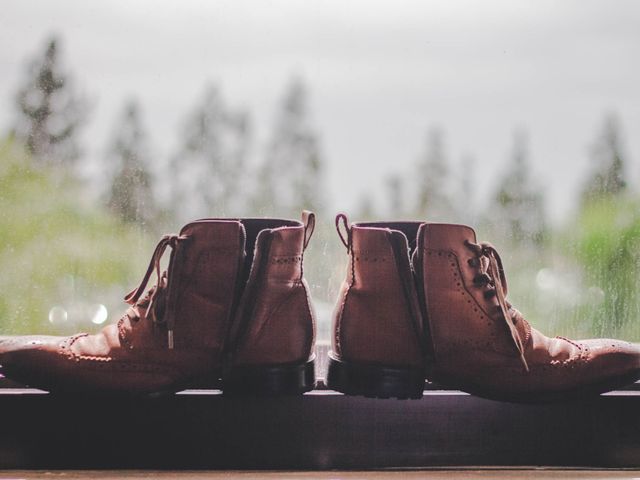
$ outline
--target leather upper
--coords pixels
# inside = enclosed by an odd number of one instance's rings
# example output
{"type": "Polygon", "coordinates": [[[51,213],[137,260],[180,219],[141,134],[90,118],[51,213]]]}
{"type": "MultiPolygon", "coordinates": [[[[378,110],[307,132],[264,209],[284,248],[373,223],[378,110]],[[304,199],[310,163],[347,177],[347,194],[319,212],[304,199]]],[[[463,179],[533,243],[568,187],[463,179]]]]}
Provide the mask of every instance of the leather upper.
{"type": "Polygon", "coordinates": [[[230,338],[231,346],[231,361],[233,365],[279,364],[305,362],[312,357],[315,340],[316,322],[307,284],[303,277],[303,262],[305,243],[311,235],[307,225],[295,225],[260,231],[256,240],[255,257],[236,316],[230,338]]]}
{"type": "Polygon", "coordinates": [[[423,359],[421,342],[422,324],[408,255],[409,247],[406,234],[397,228],[415,232],[419,225],[416,221],[400,223],[354,224],[349,230],[347,273],[339,294],[333,317],[333,353],[346,361],[373,363],[390,366],[411,366],[422,367],[423,359]]]}

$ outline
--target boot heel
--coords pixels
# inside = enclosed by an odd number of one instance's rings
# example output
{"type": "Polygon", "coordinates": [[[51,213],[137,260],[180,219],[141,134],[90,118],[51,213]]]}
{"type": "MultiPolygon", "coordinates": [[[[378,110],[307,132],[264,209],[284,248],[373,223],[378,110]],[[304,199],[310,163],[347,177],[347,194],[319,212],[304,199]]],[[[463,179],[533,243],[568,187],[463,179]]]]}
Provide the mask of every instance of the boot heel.
{"type": "Polygon", "coordinates": [[[252,365],[236,367],[232,369],[223,381],[223,393],[227,395],[278,396],[291,395],[300,395],[311,390],[315,387],[315,364],[313,359],[303,364],[252,365]]]}
{"type": "Polygon", "coordinates": [[[396,367],[372,364],[347,362],[339,360],[330,353],[327,380],[327,386],[333,390],[350,395],[359,395],[367,397],[380,398],[418,399],[423,397],[425,379],[423,369],[406,367],[396,367]]]}

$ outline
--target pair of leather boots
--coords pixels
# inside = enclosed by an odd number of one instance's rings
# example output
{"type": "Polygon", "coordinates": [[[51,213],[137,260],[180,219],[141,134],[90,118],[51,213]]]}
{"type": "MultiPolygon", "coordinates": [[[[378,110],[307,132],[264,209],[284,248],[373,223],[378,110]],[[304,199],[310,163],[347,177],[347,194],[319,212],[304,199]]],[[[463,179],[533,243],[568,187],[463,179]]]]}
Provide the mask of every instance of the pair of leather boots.
{"type": "MultiPolygon", "coordinates": [[[[0,337],[0,363],[6,376],[27,384],[58,392],[147,393],[219,386],[226,393],[262,395],[299,394],[314,388],[315,317],[303,271],[303,258],[315,225],[315,215],[304,211],[301,222],[275,219],[204,219],[187,224],[178,235],[164,236],[157,246],[141,285],[124,298],[131,306],[119,321],[95,335],[81,334],[68,337],[0,337]],[[167,247],[172,249],[167,270],[161,273],[161,259],[167,247]],[[157,278],[154,287],[142,295],[154,270],[157,278]]],[[[548,338],[532,327],[506,299],[507,281],[499,254],[489,243],[478,243],[473,230],[467,226],[418,222],[383,222],[351,224],[342,213],[336,217],[336,227],[348,253],[347,271],[333,316],[333,342],[327,377],[328,387],[347,394],[384,398],[421,398],[425,379],[493,399],[529,402],[569,399],[608,391],[640,378],[640,348],[634,344],[607,339],[575,341],[562,337],[548,338]]]]}

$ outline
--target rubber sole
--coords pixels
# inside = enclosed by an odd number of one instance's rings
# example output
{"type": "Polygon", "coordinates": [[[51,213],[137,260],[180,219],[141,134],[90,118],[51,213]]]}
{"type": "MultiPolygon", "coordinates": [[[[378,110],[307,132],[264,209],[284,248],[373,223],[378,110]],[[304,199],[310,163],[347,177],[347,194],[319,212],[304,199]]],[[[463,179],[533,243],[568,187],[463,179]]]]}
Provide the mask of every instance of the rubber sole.
{"type": "Polygon", "coordinates": [[[610,378],[604,381],[592,383],[571,389],[559,391],[507,392],[489,388],[467,382],[459,382],[455,380],[441,381],[436,379],[435,381],[444,388],[460,390],[473,395],[491,400],[514,403],[530,404],[558,403],[593,399],[603,393],[609,392],[630,384],[640,379],[640,369],[626,374],[610,378]]]}
{"type": "Polygon", "coordinates": [[[85,385],[79,384],[73,380],[73,376],[67,376],[66,381],[53,378],[32,369],[25,370],[12,366],[2,368],[2,375],[7,379],[16,383],[23,387],[43,390],[54,396],[80,398],[86,397],[90,399],[97,398],[157,398],[169,396],[186,389],[220,389],[219,372],[215,372],[204,375],[189,378],[177,383],[169,384],[159,390],[136,390],[135,388],[117,387],[106,388],[95,385],[90,387],[85,385]]]}
{"type": "Polygon", "coordinates": [[[91,398],[120,397],[146,397],[157,398],[170,396],[177,392],[188,388],[211,389],[220,389],[224,394],[262,397],[292,395],[300,395],[311,390],[315,387],[315,364],[313,359],[303,364],[254,365],[233,368],[220,382],[219,375],[186,379],[182,382],[170,385],[160,390],[153,391],[137,391],[129,389],[120,389],[116,388],[108,389],[96,387],[92,388],[80,388],[75,384],[51,383],[51,379],[44,379],[29,372],[24,372],[19,369],[4,367],[3,374],[10,379],[14,379],[22,384],[47,391],[51,394],[58,396],[85,397],[91,398]]]}
{"type": "Polygon", "coordinates": [[[331,389],[348,395],[363,396],[373,398],[421,399],[423,395],[425,381],[424,371],[419,368],[388,366],[376,364],[349,362],[338,359],[329,352],[329,363],[327,377],[327,386],[331,389]]]}
{"type": "Polygon", "coordinates": [[[315,363],[313,359],[303,364],[250,365],[232,368],[222,381],[222,390],[224,395],[251,396],[273,396],[300,395],[315,388],[315,363]]]}

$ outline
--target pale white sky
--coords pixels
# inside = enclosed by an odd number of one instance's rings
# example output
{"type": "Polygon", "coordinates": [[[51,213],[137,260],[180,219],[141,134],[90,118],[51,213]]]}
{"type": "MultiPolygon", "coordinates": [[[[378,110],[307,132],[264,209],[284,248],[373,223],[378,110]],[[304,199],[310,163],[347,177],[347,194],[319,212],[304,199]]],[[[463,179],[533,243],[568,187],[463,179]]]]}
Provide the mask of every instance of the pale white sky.
{"type": "Polygon", "coordinates": [[[529,133],[534,174],[549,194],[548,210],[557,218],[570,211],[572,199],[588,165],[587,153],[607,111],[617,111],[623,123],[633,183],[640,184],[640,2],[626,1],[397,1],[177,1],[129,0],[108,2],[11,0],[3,2],[0,17],[0,128],[9,126],[13,112],[13,94],[20,83],[29,58],[41,51],[46,37],[55,31],[62,37],[66,66],[94,102],[93,114],[84,136],[90,157],[100,160],[125,99],[139,97],[157,157],[164,160],[175,148],[179,126],[209,81],[219,83],[229,104],[250,109],[258,132],[257,152],[266,137],[278,101],[291,75],[302,75],[310,88],[313,121],[321,135],[327,165],[326,184],[332,210],[354,210],[363,191],[384,192],[383,177],[397,171],[409,180],[431,124],[443,127],[453,170],[464,154],[474,155],[480,198],[496,185],[509,154],[514,127],[525,127],[529,133]]]}

